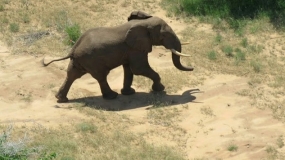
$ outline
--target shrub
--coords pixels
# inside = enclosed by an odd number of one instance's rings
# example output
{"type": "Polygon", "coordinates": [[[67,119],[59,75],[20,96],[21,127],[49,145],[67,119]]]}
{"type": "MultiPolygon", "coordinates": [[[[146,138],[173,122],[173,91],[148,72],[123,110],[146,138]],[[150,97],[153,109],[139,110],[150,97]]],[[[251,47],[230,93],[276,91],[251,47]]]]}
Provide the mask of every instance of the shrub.
{"type": "Polygon", "coordinates": [[[228,146],[227,150],[233,152],[233,151],[237,151],[238,150],[238,146],[234,145],[236,144],[232,144],[228,146]]]}
{"type": "Polygon", "coordinates": [[[29,18],[28,14],[24,14],[23,17],[23,22],[25,23],[29,23],[30,21],[30,16],[29,18]]]}
{"type": "Polygon", "coordinates": [[[16,33],[14,32],[19,32],[19,25],[16,23],[11,23],[10,26],[10,31],[16,33]]]}
{"type": "Polygon", "coordinates": [[[96,132],[97,128],[96,126],[91,123],[85,122],[79,124],[77,124],[76,127],[78,131],[85,132],[89,132],[93,133],[96,132]]]}
{"type": "Polygon", "coordinates": [[[211,60],[216,60],[217,59],[216,54],[216,52],[214,51],[210,51],[208,54],[208,58],[211,60]]]}
{"type": "Polygon", "coordinates": [[[215,36],[215,41],[216,43],[220,43],[221,42],[223,37],[219,34],[217,34],[216,38],[215,36]]]}
{"type": "Polygon", "coordinates": [[[241,44],[245,49],[248,45],[248,41],[247,38],[243,38],[241,42],[241,44]]]}
{"type": "Polygon", "coordinates": [[[238,48],[234,50],[236,51],[235,57],[236,63],[237,64],[242,61],[246,60],[245,53],[238,48]]]}
{"type": "Polygon", "coordinates": [[[253,68],[253,70],[257,73],[259,73],[261,70],[261,63],[259,61],[255,61],[253,59],[250,63],[250,64],[253,68]]]}
{"type": "Polygon", "coordinates": [[[28,154],[27,152],[26,146],[29,140],[26,135],[21,139],[18,140],[20,141],[12,141],[10,140],[12,129],[13,129],[12,126],[9,126],[6,131],[3,132],[0,136],[0,159],[19,159],[26,158],[28,154]]]}
{"type": "Polygon", "coordinates": [[[229,8],[227,0],[181,0],[181,5],[183,6],[183,10],[188,13],[190,14],[197,15],[211,15],[215,17],[219,17],[224,18],[228,16],[230,11],[229,8]]]}
{"type": "Polygon", "coordinates": [[[76,42],[81,35],[80,26],[77,24],[69,26],[68,25],[65,29],[66,34],[67,32],[68,38],[67,44],[72,45],[76,42]]]}
{"type": "Polygon", "coordinates": [[[4,11],[4,5],[0,4],[0,12],[4,11]]]}
{"type": "Polygon", "coordinates": [[[235,56],[233,54],[233,48],[231,46],[227,45],[228,46],[224,46],[223,45],[222,50],[226,55],[226,56],[231,57],[235,56]]]}

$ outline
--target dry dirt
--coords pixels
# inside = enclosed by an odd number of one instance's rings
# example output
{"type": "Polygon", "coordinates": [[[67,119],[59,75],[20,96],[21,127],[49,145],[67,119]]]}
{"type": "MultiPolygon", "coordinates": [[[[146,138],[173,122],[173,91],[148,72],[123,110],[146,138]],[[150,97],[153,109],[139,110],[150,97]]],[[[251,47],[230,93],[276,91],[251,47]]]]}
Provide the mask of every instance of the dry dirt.
{"type": "MultiPolygon", "coordinates": [[[[251,106],[249,98],[240,96],[235,93],[249,87],[246,78],[229,75],[213,75],[209,76],[205,76],[206,80],[203,84],[192,88],[185,87],[177,93],[167,93],[163,96],[163,100],[168,101],[173,101],[173,105],[168,107],[184,108],[181,113],[177,127],[182,128],[184,133],[181,136],[183,140],[182,149],[189,159],[205,157],[211,159],[229,159],[233,160],[250,159],[262,159],[267,156],[266,147],[272,145],[276,145],[277,138],[285,133],[284,124],[274,119],[270,110],[262,110],[251,106]],[[238,145],[238,150],[234,152],[227,151],[227,147],[232,144],[238,145]]],[[[68,95],[70,102],[65,104],[57,104],[54,96],[64,79],[68,60],[55,63],[46,68],[42,67],[40,62],[43,57],[37,57],[29,55],[18,55],[11,54],[8,48],[2,43],[0,43],[0,119],[1,124],[10,123],[39,123],[46,126],[56,126],[63,124],[88,118],[72,107],[75,102],[92,102],[103,108],[111,110],[120,114],[124,114],[129,115],[131,120],[139,122],[137,126],[132,126],[133,132],[147,132],[158,126],[152,123],[147,120],[147,112],[150,106],[143,99],[150,95],[149,89],[136,88],[137,94],[130,96],[119,95],[117,99],[108,101],[102,99],[98,84],[91,76],[85,75],[74,83],[68,95]]],[[[157,46],[149,56],[150,61],[152,66],[161,70],[165,68],[174,68],[170,58],[170,54],[157,46]]],[[[115,91],[119,92],[122,86],[123,78],[122,66],[113,70],[108,77],[109,82],[111,86],[115,91]]],[[[166,17],[164,11],[160,11],[153,14],[159,16],[166,20],[173,28],[177,33],[185,28],[185,24],[175,20],[166,17]]],[[[177,143],[170,140],[166,136],[150,138],[150,141],[157,142],[165,141],[171,145],[177,143]]],[[[47,60],[58,57],[46,57],[47,60]]]]}

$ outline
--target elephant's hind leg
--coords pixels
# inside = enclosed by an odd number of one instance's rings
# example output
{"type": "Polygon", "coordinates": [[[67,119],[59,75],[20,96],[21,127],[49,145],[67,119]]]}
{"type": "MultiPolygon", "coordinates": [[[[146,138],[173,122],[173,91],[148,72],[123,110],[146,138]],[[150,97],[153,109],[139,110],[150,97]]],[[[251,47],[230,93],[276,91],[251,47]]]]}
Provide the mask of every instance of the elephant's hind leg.
{"type": "Polygon", "coordinates": [[[107,72],[104,71],[100,72],[95,72],[91,73],[92,77],[96,79],[98,82],[100,86],[101,92],[103,96],[104,99],[115,99],[118,95],[118,93],[113,91],[110,87],[107,81],[107,76],[109,72],[109,71],[107,72]]]}
{"type": "Polygon", "coordinates": [[[55,97],[58,99],[57,103],[63,103],[68,101],[67,94],[73,82],[77,79],[83,76],[86,72],[85,72],[74,67],[73,62],[74,61],[70,61],[67,71],[67,75],[65,80],[55,97]]]}
{"type": "Polygon", "coordinates": [[[121,93],[124,95],[130,95],[135,93],[135,90],[132,88],[131,87],[133,80],[133,74],[130,68],[129,64],[123,64],[124,74],[124,82],[122,90],[121,88],[121,93]]]}

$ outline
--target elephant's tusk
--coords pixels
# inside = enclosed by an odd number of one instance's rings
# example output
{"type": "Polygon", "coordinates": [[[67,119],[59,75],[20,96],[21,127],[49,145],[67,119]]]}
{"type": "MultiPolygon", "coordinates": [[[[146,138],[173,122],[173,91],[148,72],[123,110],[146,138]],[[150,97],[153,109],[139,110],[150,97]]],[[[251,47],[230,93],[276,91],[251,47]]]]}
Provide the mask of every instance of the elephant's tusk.
{"type": "Polygon", "coordinates": [[[181,45],[185,45],[190,44],[190,42],[182,42],[181,45]]]}
{"type": "Polygon", "coordinates": [[[172,52],[173,53],[179,56],[190,57],[190,55],[184,54],[181,53],[173,49],[170,49],[172,52]]]}

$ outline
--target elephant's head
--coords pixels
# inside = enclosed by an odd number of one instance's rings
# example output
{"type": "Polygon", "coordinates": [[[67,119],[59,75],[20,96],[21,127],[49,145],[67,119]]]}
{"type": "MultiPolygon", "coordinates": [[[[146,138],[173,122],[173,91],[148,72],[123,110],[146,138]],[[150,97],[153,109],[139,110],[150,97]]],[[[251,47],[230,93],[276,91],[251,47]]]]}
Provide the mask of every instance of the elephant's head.
{"type": "Polygon", "coordinates": [[[126,43],[130,46],[134,48],[147,53],[152,51],[152,45],[161,45],[165,47],[167,49],[171,50],[172,54],[172,60],[175,67],[180,70],[185,71],[193,71],[193,67],[187,67],[182,65],[180,61],[180,56],[188,56],[190,55],[182,54],[181,52],[182,48],[181,47],[181,42],[172,29],[165,21],[160,18],[156,17],[153,17],[149,15],[143,15],[146,13],[139,11],[135,11],[137,12],[132,12],[131,16],[128,18],[132,17],[131,21],[132,25],[126,35],[126,43]],[[149,17],[147,18],[140,18],[142,17],[149,17]],[[136,21],[135,20],[135,19],[141,19],[136,21]]]}

